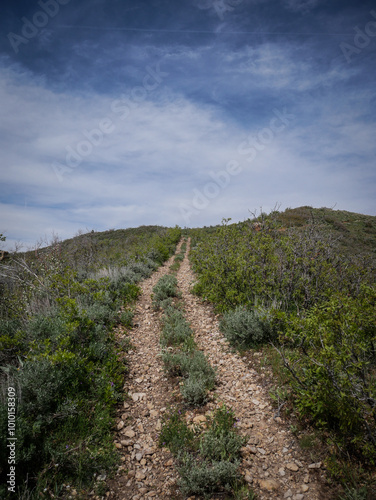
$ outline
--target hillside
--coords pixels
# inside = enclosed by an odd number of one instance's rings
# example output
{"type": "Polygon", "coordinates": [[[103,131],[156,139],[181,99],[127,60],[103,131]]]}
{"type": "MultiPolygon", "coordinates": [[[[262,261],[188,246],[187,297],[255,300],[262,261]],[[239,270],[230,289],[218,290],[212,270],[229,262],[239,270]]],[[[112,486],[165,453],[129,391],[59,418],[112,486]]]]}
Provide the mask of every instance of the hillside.
{"type": "Polygon", "coordinates": [[[101,471],[111,471],[119,460],[113,445],[112,428],[118,403],[124,400],[123,386],[127,371],[127,352],[131,347],[126,335],[119,339],[115,333],[117,328],[131,329],[136,300],[141,292],[137,283],[149,276],[172,255],[181,236],[180,228],[144,228],[85,235],[64,242],[54,241],[50,246],[26,253],[14,254],[0,264],[0,421],[1,443],[12,441],[12,457],[7,446],[0,446],[0,498],[16,498],[67,497],[63,484],[69,484],[85,489],[101,471]],[[15,409],[11,414],[9,408],[15,409]]]}
{"type": "Polygon", "coordinates": [[[376,216],[365,215],[346,211],[323,208],[301,207],[293,209],[287,209],[279,215],[282,225],[287,227],[294,226],[303,226],[312,218],[328,230],[332,232],[335,237],[339,239],[343,250],[352,253],[363,252],[365,253],[370,252],[376,254],[376,216]]]}
{"type": "Polygon", "coordinates": [[[154,226],[82,234],[27,253],[12,254],[0,263],[0,427],[2,443],[12,436],[17,437],[15,489],[6,489],[9,460],[7,448],[0,448],[1,498],[11,498],[14,491],[21,498],[128,498],[191,498],[371,500],[375,494],[374,466],[376,462],[376,217],[320,208],[302,207],[258,216],[237,224],[225,219],[219,226],[181,230],[154,226]],[[16,417],[10,420],[9,401],[16,406],[16,417]]]}
{"type": "MultiPolygon", "coordinates": [[[[290,228],[303,228],[309,223],[313,221],[324,231],[331,234],[333,239],[339,242],[341,247],[341,251],[348,254],[366,254],[376,256],[376,216],[366,215],[340,210],[336,210],[328,208],[315,208],[308,206],[293,208],[289,208],[282,212],[272,212],[274,219],[278,224],[281,230],[285,230],[290,228]]],[[[258,223],[267,215],[262,213],[261,215],[253,217],[244,222],[234,224],[230,222],[228,225],[232,226],[245,227],[250,223],[258,223]]],[[[210,234],[216,231],[221,225],[213,226],[188,230],[189,234],[205,233],[210,234]]]]}
{"type": "Polygon", "coordinates": [[[196,277],[193,291],[203,299],[211,303],[222,318],[220,329],[234,348],[252,358],[254,353],[260,352],[266,365],[273,373],[273,396],[281,409],[298,417],[297,430],[304,428],[307,424],[318,431],[323,443],[329,447],[326,459],[327,469],[333,477],[345,483],[368,481],[372,478],[372,467],[376,462],[376,291],[375,226],[376,218],[347,212],[301,207],[280,213],[276,211],[236,224],[226,221],[217,228],[201,229],[192,232],[193,246],[191,253],[191,261],[196,277]],[[354,470],[352,479],[345,471],[354,470]]]}

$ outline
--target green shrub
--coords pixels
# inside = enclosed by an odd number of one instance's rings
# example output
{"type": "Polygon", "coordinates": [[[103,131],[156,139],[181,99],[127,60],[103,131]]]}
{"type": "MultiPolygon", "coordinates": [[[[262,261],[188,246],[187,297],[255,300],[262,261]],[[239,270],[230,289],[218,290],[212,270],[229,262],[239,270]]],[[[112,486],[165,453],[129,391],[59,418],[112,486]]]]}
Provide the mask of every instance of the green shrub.
{"type": "Polygon", "coordinates": [[[127,267],[122,269],[121,273],[121,277],[117,278],[120,283],[123,282],[132,284],[136,284],[139,280],[139,276],[131,267],[127,267]]]}
{"type": "Polygon", "coordinates": [[[174,346],[182,344],[185,340],[187,338],[191,336],[192,332],[188,324],[184,323],[179,323],[174,325],[169,323],[164,325],[160,339],[161,344],[163,347],[168,346],[174,346]]]}
{"type": "Polygon", "coordinates": [[[157,270],[159,266],[157,262],[149,258],[146,258],[144,262],[146,266],[152,270],[153,271],[157,270]]]}
{"type": "Polygon", "coordinates": [[[204,404],[207,400],[207,386],[206,381],[199,377],[197,373],[185,379],[180,388],[181,393],[185,401],[188,405],[195,406],[199,406],[204,404]]]}
{"type": "Polygon", "coordinates": [[[120,314],[120,322],[124,327],[128,328],[132,328],[133,324],[134,311],[129,309],[124,311],[120,314]]]}
{"type": "Polygon", "coordinates": [[[357,488],[353,488],[346,486],[345,489],[345,493],[343,497],[342,495],[338,498],[341,500],[367,500],[369,497],[368,492],[366,487],[357,488]]]}
{"type": "Polygon", "coordinates": [[[376,428],[375,423],[376,379],[375,375],[376,363],[376,287],[363,287],[360,296],[355,299],[340,293],[335,294],[327,303],[312,308],[305,318],[291,316],[289,326],[281,340],[288,349],[280,350],[286,366],[292,375],[291,382],[294,390],[295,406],[302,416],[310,417],[321,427],[333,429],[341,445],[348,449],[359,452],[376,464],[376,428]]]}
{"type": "Polygon", "coordinates": [[[215,371],[208,361],[203,352],[196,350],[186,355],[185,362],[182,366],[183,375],[190,377],[192,376],[196,376],[202,379],[205,383],[207,388],[210,389],[214,387],[216,373],[215,371]]]}
{"type": "Polygon", "coordinates": [[[159,302],[157,307],[155,300],[154,302],[153,300],[153,308],[156,310],[160,309],[165,310],[168,308],[173,306],[173,298],[171,297],[169,297],[160,301],[159,302]]]}
{"type": "Polygon", "coordinates": [[[191,336],[186,338],[183,343],[180,347],[183,352],[188,353],[192,353],[192,352],[197,350],[197,345],[194,339],[194,337],[192,334],[191,336]]]}
{"type": "Polygon", "coordinates": [[[112,309],[109,305],[98,303],[94,303],[86,308],[86,313],[88,318],[95,323],[104,325],[113,326],[117,322],[118,318],[118,313],[112,309]]]}
{"type": "Polygon", "coordinates": [[[224,406],[223,406],[217,410],[212,420],[209,424],[209,428],[204,434],[200,444],[200,450],[203,457],[216,461],[225,460],[232,461],[240,458],[240,449],[246,443],[246,438],[240,436],[237,431],[236,426],[236,420],[233,411],[224,406]]]}
{"type": "Polygon", "coordinates": [[[0,366],[3,366],[9,363],[24,351],[25,347],[25,334],[23,322],[15,319],[13,320],[0,320],[0,366]]]}
{"type": "Polygon", "coordinates": [[[60,339],[67,335],[68,331],[66,321],[59,315],[57,310],[50,310],[48,316],[44,315],[36,315],[30,319],[25,328],[27,333],[27,336],[30,341],[36,341],[39,343],[49,340],[56,344],[60,339]]]}
{"type": "Polygon", "coordinates": [[[214,387],[216,375],[215,371],[208,362],[204,354],[200,351],[195,350],[194,351],[174,353],[164,352],[162,357],[166,371],[171,375],[183,376],[185,379],[180,389],[183,397],[187,404],[194,406],[201,405],[207,400],[207,392],[214,387]]]}
{"type": "Polygon", "coordinates": [[[236,427],[236,419],[234,413],[232,409],[224,404],[217,408],[213,416],[210,420],[210,429],[217,434],[226,433],[232,433],[236,427]]]}
{"type": "Polygon", "coordinates": [[[163,301],[170,298],[178,296],[177,285],[177,281],[176,277],[168,274],[162,276],[153,289],[153,306],[155,309],[159,309],[163,301]]]}
{"type": "Polygon", "coordinates": [[[137,276],[139,281],[150,276],[154,270],[154,267],[150,267],[147,263],[137,262],[135,262],[129,266],[130,270],[134,272],[137,276]]]}
{"type": "Polygon", "coordinates": [[[191,336],[192,332],[181,311],[177,309],[170,306],[166,306],[165,313],[162,318],[162,323],[163,327],[160,339],[161,345],[165,347],[168,346],[175,346],[183,343],[185,339],[191,336]]]}
{"type": "Polygon", "coordinates": [[[178,470],[180,476],[179,483],[181,490],[184,495],[204,495],[211,494],[218,491],[225,491],[230,492],[233,488],[235,484],[239,479],[238,469],[239,465],[238,461],[233,462],[225,461],[211,462],[207,461],[199,462],[195,460],[192,456],[187,454],[183,460],[183,465],[178,470]]]}
{"type": "Polygon", "coordinates": [[[162,360],[164,364],[164,368],[167,373],[172,376],[183,376],[182,370],[182,366],[186,358],[186,353],[182,352],[172,353],[168,351],[164,351],[162,354],[162,360]]]}
{"type": "Polygon", "coordinates": [[[193,451],[197,448],[197,444],[195,443],[196,435],[194,431],[188,427],[183,414],[184,413],[177,409],[165,414],[163,418],[162,429],[158,439],[159,439],[159,446],[169,448],[174,455],[178,455],[182,450],[193,451]]]}
{"type": "Polygon", "coordinates": [[[163,317],[162,318],[162,324],[164,325],[168,324],[173,326],[176,325],[184,323],[185,324],[187,323],[184,315],[182,311],[176,306],[170,306],[172,307],[165,308],[163,317]]]}
{"type": "Polygon", "coordinates": [[[147,258],[152,261],[156,262],[158,265],[162,265],[169,257],[169,251],[166,245],[165,246],[162,242],[158,242],[147,254],[147,258]]]}
{"type": "Polygon", "coordinates": [[[177,261],[173,263],[170,267],[170,271],[177,272],[180,267],[180,262],[177,261]]]}
{"type": "Polygon", "coordinates": [[[235,420],[232,410],[223,405],[207,421],[208,426],[206,430],[199,426],[188,427],[184,414],[179,410],[175,410],[166,415],[164,419],[161,433],[159,437],[159,445],[168,447],[177,458],[180,465],[178,469],[180,476],[179,484],[184,495],[190,495],[194,494],[206,496],[211,493],[223,491],[230,492],[237,488],[241,482],[238,472],[240,448],[244,443],[244,438],[240,437],[234,424],[235,420]]]}
{"type": "MultiPolygon", "coordinates": [[[[59,243],[33,253],[17,256],[12,261],[11,277],[0,281],[0,318],[7,321],[0,321],[0,364],[6,373],[0,372],[0,440],[6,443],[7,423],[6,388],[10,382],[17,390],[17,473],[19,490],[16,494],[19,499],[44,496],[67,497],[69,493],[62,485],[69,484],[78,490],[78,496],[87,496],[86,487],[92,488],[93,474],[112,470],[117,460],[112,433],[117,405],[121,398],[126,368],[120,351],[130,349],[129,339],[117,340],[111,326],[119,319],[118,310],[125,309],[119,320],[129,328],[132,320],[132,313],[129,307],[141,292],[136,282],[150,275],[159,264],[147,258],[146,254],[159,247],[154,253],[161,262],[170,256],[181,230],[152,227],[110,232],[104,240],[99,233],[82,236],[81,240],[59,243]],[[105,262],[106,268],[95,270],[105,262]]],[[[0,498],[9,498],[6,488],[7,449],[0,446],[0,498]]]]}
{"type": "Polygon", "coordinates": [[[172,375],[179,375],[185,378],[180,388],[184,400],[190,405],[202,405],[207,399],[207,392],[214,387],[216,374],[203,353],[197,350],[192,331],[185,319],[183,313],[175,308],[169,307],[166,311],[162,319],[163,325],[160,341],[163,347],[170,346],[180,346],[183,350],[177,353],[163,352],[162,357],[165,364],[165,370],[172,375]]]}
{"type": "Polygon", "coordinates": [[[245,440],[235,433],[220,433],[219,435],[213,432],[209,431],[204,437],[201,442],[201,453],[203,457],[213,460],[227,460],[231,461],[238,457],[240,448],[243,446],[245,440]]]}
{"type": "Polygon", "coordinates": [[[249,311],[240,306],[235,309],[235,310],[225,313],[220,323],[220,328],[229,342],[234,346],[241,348],[247,348],[261,344],[270,340],[271,330],[267,321],[260,318],[258,314],[254,311],[249,311]]]}
{"type": "Polygon", "coordinates": [[[121,300],[124,302],[130,302],[137,299],[141,292],[140,288],[136,285],[127,281],[123,278],[119,278],[118,280],[111,281],[108,288],[112,293],[112,300],[121,300]]]}

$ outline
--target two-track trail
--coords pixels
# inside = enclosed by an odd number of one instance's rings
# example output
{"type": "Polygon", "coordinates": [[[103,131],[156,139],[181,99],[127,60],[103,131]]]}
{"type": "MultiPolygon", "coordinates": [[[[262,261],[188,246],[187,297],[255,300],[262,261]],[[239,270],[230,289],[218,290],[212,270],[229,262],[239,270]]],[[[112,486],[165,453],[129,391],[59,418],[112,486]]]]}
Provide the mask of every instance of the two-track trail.
{"type": "MultiPolygon", "coordinates": [[[[211,401],[199,413],[203,413],[223,403],[233,408],[241,434],[247,436],[247,443],[242,452],[241,472],[260,500],[272,499],[321,500],[328,498],[321,487],[325,480],[325,472],[320,464],[309,461],[301,450],[289,428],[289,424],[277,417],[261,375],[250,365],[250,361],[233,352],[219,330],[218,322],[212,307],[189,292],[195,279],[188,260],[189,240],[186,255],[177,274],[178,284],[184,303],[186,317],[195,333],[195,340],[208,359],[211,365],[217,369],[217,384],[211,401]]],[[[176,484],[178,476],[173,466],[172,454],[164,450],[159,449],[157,445],[162,416],[167,407],[177,402],[178,384],[165,376],[160,355],[160,314],[153,311],[151,294],[153,288],[161,276],[167,273],[171,260],[150,277],[141,283],[142,293],[134,320],[136,326],[130,333],[133,349],[129,354],[129,373],[125,387],[132,399],[124,404],[118,423],[118,430],[115,442],[123,457],[123,463],[114,479],[110,483],[110,499],[138,500],[151,498],[162,499],[182,499],[176,484]]]]}

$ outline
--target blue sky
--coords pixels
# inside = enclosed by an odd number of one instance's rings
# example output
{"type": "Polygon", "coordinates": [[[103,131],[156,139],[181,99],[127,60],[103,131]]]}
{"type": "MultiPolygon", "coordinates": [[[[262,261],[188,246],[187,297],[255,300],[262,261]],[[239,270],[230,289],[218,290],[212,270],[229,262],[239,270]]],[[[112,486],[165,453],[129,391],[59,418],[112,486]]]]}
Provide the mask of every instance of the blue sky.
{"type": "Polygon", "coordinates": [[[194,227],[221,223],[222,218],[245,220],[255,209],[269,211],[278,203],[281,209],[303,205],[322,206],[375,215],[376,98],[375,94],[376,8],[373,2],[306,0],[194,0],[179,2],[168,0],[63,0],[2,1],[0,52],[0,98],[2,114],[0,125],[0,188],[1,232],[6,235],[8,249],[17,243],[29,247],[56,234],[63,240],[85,230],[134,227],[144,224],[194,227]]]}

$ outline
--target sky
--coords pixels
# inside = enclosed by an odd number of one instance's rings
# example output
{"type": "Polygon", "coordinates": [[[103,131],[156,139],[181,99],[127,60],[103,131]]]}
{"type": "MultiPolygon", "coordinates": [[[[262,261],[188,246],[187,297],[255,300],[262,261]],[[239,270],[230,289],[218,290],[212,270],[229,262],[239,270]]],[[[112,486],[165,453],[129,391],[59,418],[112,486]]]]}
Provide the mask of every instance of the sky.
{"type": "Polygon", "coordinates": [[[1,232],[8,240],[1,245],[9,250],[21,245],[24,250],[57,237],[65,239],[82,232],[152,225],[195,227],[220,224],[223,218],[242,222],[255,212],[309,205],[376,215],[375,191],[376,123],[376,7],[373,1],[319,0],[137,0],[2,0],[0,20],[0,190],[1,232]]]}

